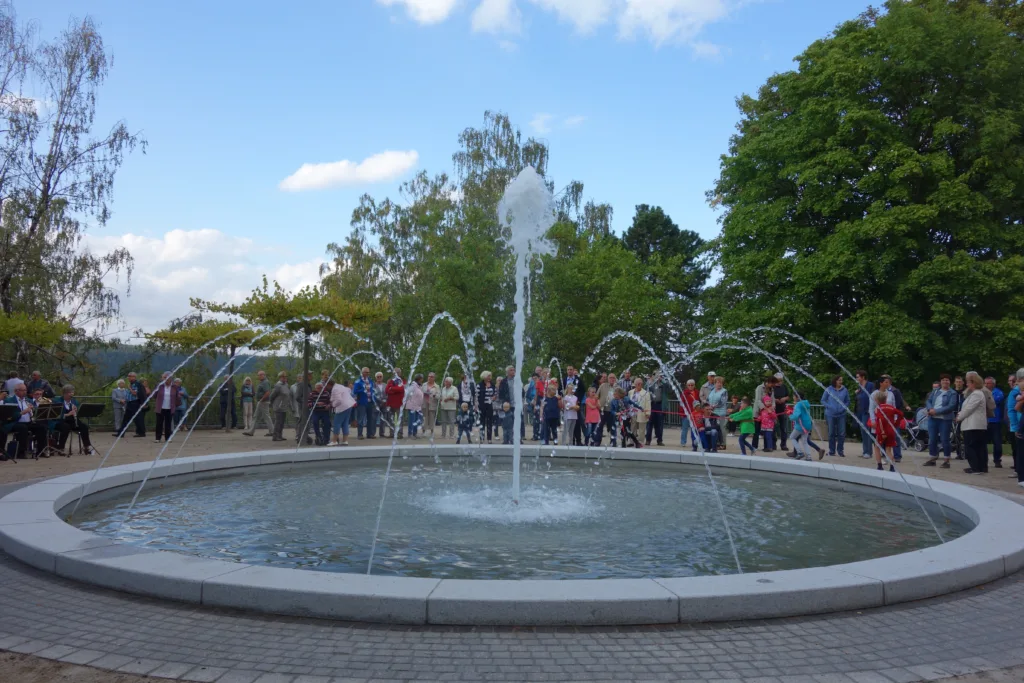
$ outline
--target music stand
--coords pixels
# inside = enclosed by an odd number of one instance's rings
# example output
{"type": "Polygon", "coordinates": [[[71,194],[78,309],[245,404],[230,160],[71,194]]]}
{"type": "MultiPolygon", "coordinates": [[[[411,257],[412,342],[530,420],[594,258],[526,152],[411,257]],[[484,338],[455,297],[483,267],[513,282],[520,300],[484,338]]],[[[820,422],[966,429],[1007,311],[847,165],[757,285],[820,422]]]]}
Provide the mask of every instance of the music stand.
{"type": "Polygon", "coordinates": [[[46,429],[45,440],[45,446],[41,451],[37,448],[36,460],[39,453],[45,453],[46,456],[62,454],[60,450],[50,446],[49,439],[49,423],[61,420],[62,409],[62,405],[58,403],[54,404],[38,405],[32,415],[32,421],[36,423],[43,424],[46,429]]]}

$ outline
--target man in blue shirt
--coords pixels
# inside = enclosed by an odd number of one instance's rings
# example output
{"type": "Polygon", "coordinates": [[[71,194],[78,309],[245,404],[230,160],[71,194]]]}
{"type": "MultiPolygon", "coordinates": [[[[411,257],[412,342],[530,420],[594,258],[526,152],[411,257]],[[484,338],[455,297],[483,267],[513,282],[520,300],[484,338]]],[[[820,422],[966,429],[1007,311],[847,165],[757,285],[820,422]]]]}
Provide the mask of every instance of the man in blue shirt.
{"type": "Polygon", "coordinates": [[[988,438],[992,448],[994,467],[1001,468],[1002,450],[1002,434],[1005,406],[1005,396],[1001,389],[997,387],[995,379],[987,376],[984,381],[986,388],[990,391],[995,404],[995,410],[993,416],[988,418],[988,438]]]}
{"type": "Polygon", "coordinates": [[[356,401],[357,440],[364,440],[363,432],[366,428],[366,438],[375,439],[376,416],[375,412],[375,384],[368,367],[362,367],[360,378],[354,383],[352,392],[356,401]]]}

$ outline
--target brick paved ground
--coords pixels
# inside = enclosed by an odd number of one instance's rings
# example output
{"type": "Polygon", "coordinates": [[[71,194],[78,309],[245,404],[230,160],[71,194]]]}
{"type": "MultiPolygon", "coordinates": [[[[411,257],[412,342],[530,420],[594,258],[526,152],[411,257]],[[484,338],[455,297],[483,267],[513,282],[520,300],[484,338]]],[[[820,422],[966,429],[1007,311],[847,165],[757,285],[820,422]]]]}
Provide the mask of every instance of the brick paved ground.
{"type": "Polygon", "coordinates": [[[747,683],[886,683],[925,680],[1024,665],[1024,621],[1019,616],[1024,597],[1024,576],[1019,575],[957,595],[890,608],[817,617],[696,626],[559,629],[390,627],[254,615],[149,599],[88,587],[34,570],[0,554],[0,649],[111,670],[193,681],[243,682],[382,681],[529,681],[598,680],[740,681],[747,683]]]}
{"type": "MultiPolygon", "coordinates": [[[[134,674],[194,681],[320,683],[331,681],[476,681],[649,680],[781,683],[884,683],[935,680],[981,671],[1002,670],[996,681],[1024,680],[1024,653],[1024,621],[1019,617],[1024,598],[1024,573],[960,594],[891,608],[818,617],[697,626],[578,629],[524,629],[392,627],[263,616],[160,601],[89,587],[36,571],[0,553],[0,649],[68,663],[134,674]]],[[[21,481],[95,467],[98,458],[75,457],[9,465],[0,462],[0,482],[21,481]]],[[[184,455],[267,448],[265,438],[210,432],[197,433],[184,455]]],[[[927,473],[1006,491],[1019,491],[1003,470],[994,470],[988,479],[928,468],[927,473]]],[[[130,440],[111,457],[111,464],[153,458],[158,447],[150,441],[130,440]]],[[[848,457],[843,464],[860,465],[861,459],[848,457]]],[[[1,666],[0,674],[18,675],[1,666]]]]}

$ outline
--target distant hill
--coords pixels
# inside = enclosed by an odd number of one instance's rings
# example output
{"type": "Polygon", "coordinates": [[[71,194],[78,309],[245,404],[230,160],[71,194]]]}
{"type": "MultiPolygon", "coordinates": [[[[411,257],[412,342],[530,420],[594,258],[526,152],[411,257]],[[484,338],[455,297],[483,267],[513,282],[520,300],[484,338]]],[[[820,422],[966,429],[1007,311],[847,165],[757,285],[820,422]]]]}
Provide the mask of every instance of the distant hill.
{"type": "MultiPolygon", "coordinates": [[[[122,368],[126,368],[143,373],[156,373],[175,368],[187,358],[187,354],[163,353],[147,358],[143,347],[124,345],[118,349],[96,351],[89,354],[89,361],[97,366],[96,371],[97,375],[104,378],[113,379],[123,375],[122,368]]],[[[211,372],[218,370],[227,362],[228,357],[222,354],[215,358],[204,356],[197,357],[193,362],[211,372]]],[[[279,368],[290,370],[298,366],[299,360],[290,357],[274,356],[266,358],[267,363],[279,368]]],[[[236,358],[236,364],[249,357],[240,353],[236,358]]],[[[247,367],[261,361],[255,359],[247,367]]]]}

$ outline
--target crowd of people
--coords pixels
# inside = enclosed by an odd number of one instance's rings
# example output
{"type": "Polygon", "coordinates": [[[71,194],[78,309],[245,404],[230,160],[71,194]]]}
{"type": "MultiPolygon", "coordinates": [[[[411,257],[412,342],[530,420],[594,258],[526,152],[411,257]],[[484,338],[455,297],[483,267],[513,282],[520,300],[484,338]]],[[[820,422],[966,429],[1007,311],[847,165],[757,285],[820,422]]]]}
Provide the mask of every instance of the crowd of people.
{"type": "MultiPolygon", "coordinates": [[[[1005,391],[991,378],[970,371],[962,376],[940,375],[919,411],[913,412],[888,374],[871,381],[865,371],[856,372],[852,395],[841,374],[834,377],[821,395],[828,449],[815,444],[811,404],[782,373],[765,376],[751,397],[730,395],[723,378],[710,371],[700,387],[692,378],[677,384],[658,372],[640,377],[601,372],[585,383],[573,365],[553,378],[550,369],[537,366],[518,395],[513,389],[516,371],[511,365],[502,373],[480,372],[478,379],[463,374],[459,381],[418,373],[408,381],[398,366],[386,375],[363,367],[356,381],[334,378],[326,369],[315,382],[313,372],[291,384],[287,372],[280,372],[274,384],[262,370],[238,384],[230,374],[215,385],[221,428],[253,436],[260,425],[273,441],[283,441],[286,422],[291,414],[297,442],[347,445],[353,428],[357,439],[438,437],[468,443],[513,443],[515,412],[521,410],[521,440],[530,426],[532,440],[546,445],[601,446],[606,438],[613,447],[662,446],[667,415],[679,420],[681,445],[708,451],[723,450],[733,434],[742,455],[782,451],[795,459],[845,457],[848,423],[858,428],[862,457],[875,459],[878,470],[903,460],[903,430],[910,428],[926,436],[930,456],[923,466],[950,469],[953,457],[967,460],[969,475],[989,472],[989,448],[993,467],[1001,469],[1005,443],[1009,444],[1018,481],[1024,487],[1024,368],[1008,378],[1005,391]],[[679,407],[668,410],[677,386],[681,388],[679,407]]],[[[52,432],[61,450],[72,431],[79,434],[87,451],[91,450],[87,423],[77,420],[78,405],[72,384],[63,385],[60,398],[37,371],[25,382],[12,372],[0,390],[0,401],[18,407],[17,418],[3,424],[4,445],[12,434],[24,454],[30,441],[42,455],[52,432]],[[33,419],[33,412],[47,403],[61,404],[60,415],[47,425],[33,419]]],[[[155,441],[160,442],[186,421],[190,396],[180,380],[166,371],[153,389],[147,379],[130,372],[111,392],[114,434],[146,437],[146,412],[155,413],[155,441]]]]}

